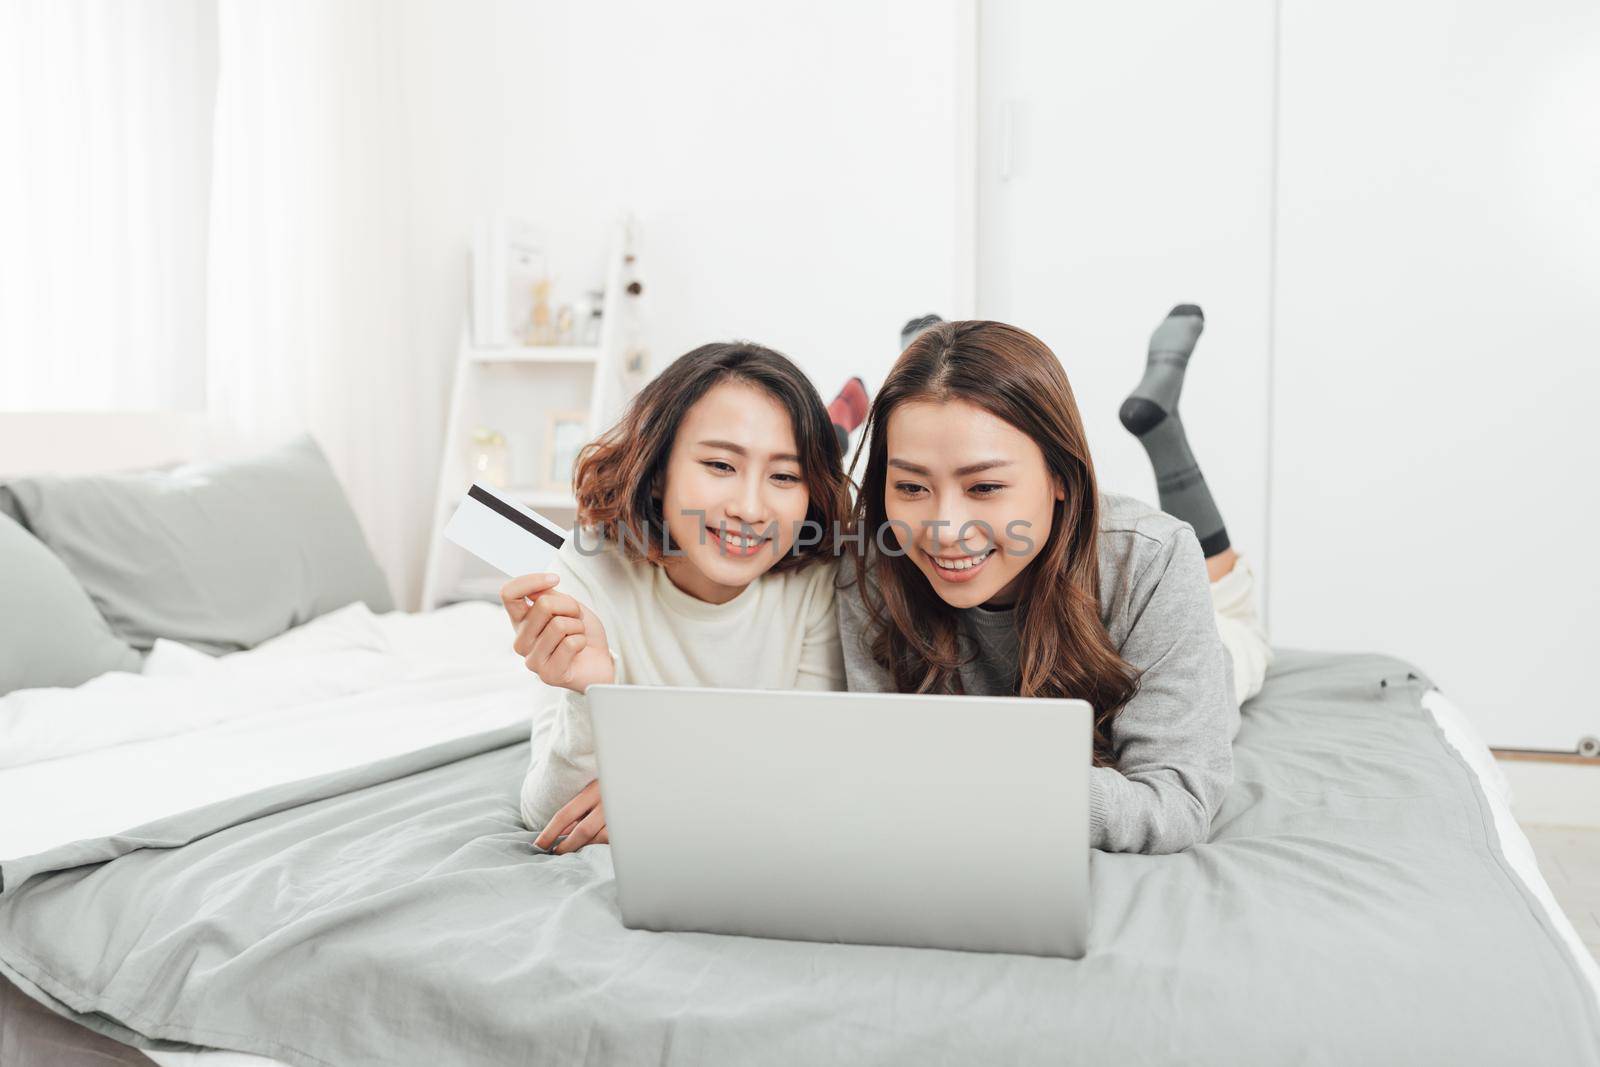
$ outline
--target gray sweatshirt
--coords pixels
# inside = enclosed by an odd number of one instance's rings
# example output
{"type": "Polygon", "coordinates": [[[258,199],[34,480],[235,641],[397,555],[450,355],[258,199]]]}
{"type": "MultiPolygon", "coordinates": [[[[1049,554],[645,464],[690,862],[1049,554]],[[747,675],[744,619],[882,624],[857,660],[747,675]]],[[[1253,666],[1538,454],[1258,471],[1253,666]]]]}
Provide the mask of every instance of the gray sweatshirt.
{"type": "MultiPolygon", "coordinates": [[[[1117,766],[1090,768],[1090,845],[1103,850],[1160,853],[1180,851],[1207,838],[1212,820],[1233,777],[1231,742],[1239,724],[1229,658],[1218,635],[1205,564],[1196,535],[1186,523],[1129,497],[1101,494],[1099,543],[1101,618],[1118,653],[1140,673],[1139,691],[1113,721],[1111,740],[1117,766]]],[[[1013,612],[973,608],[960,612],[963,635],[977,656],[960,671],[963,687],[971,695],[1015,695],[1018,683],[1017,637],[1013,612]]],[[[848,564],[842,570],[838,606],[848,688],[853,691],[887,691],[894,687],[889,673],[875,662],[865,642],[867,616],[848,564]]]]}

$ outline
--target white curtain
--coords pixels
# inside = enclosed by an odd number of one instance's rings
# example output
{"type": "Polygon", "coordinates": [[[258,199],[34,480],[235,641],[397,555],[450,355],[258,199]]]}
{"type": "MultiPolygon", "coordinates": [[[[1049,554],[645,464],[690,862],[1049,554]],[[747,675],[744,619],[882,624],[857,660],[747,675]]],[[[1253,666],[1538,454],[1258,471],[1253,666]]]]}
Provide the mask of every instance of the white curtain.
{"type": "Polygon", "coordinates": [[[204,399],[206,233],[212,100],[217,68],[216,0],[0,0],[0,410],[199,409],[204,399]]]}
{"type": "Polygon", "coordinates": [[[380,0],[222,0],[218,8],[220,55],[211,210],[206,379],[208,407],[227,451],[248,450],[308,429],[328,453],[402,605],[414,604],[438,454],[438,400],[429,393],[430,376],[412,364],[405,83],[393,7],[380,0]]]}
{"type": "Polygon", "coordinates": [[[379,0],[0,0],[0,410],[115,409],[204,414],[212,455],[239,455],[307,430],[322,443],[402,604],[414,606],[430,522],[448,354],[435,338],[418,339],[409,178],[419,147],[406,138],[406,5],[379,0]]]}

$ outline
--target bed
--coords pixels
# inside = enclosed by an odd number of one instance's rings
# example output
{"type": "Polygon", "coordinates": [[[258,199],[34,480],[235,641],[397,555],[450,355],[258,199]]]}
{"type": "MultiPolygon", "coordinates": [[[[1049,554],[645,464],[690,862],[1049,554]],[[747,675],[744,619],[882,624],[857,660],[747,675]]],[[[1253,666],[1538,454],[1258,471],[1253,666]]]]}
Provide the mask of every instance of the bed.
{"type": "MultiPolygon", "coordinates": [[[[1600,1063],[1600,975],[1539,873],[1494,761],[1459,709],[1415,667],[1390,657],[1280,651],[1263,692],[1246,705],[1236,748],[1237,779],[1204,844],[1172,857],[1091,853],[1091,946],[1080,960],[631,931],[620,926],[609,845],[564,856],[535,855],[516,808],[539,683],[507,649],[510,633],[498,605],[467,602],[424,614],[397,613],[337,481],[314,443],[303,439],[264,457],[153,474],[0,483],[0,849],[0,1063],[12,1067],[158,1063],[166,1067],[544,1062],[624,1064],[867,1063],[1600,1063]]],[[[723,842],[700,840],[685,849],[712,868],[723,842]]],[[[982,848],[951,848],[950,864],[982,863],[982,848]]]]}
{"type": "Polygon", "coordinates": [[[62,694],[49,716],[5,720],[0,790],[0,970],[14,986],[2,1041],[51,1050],[39,1063],[101,1062],[127,1045],[161,1065],[564,1062],[624,1063],[905,1062],[1266,1063],[1600,1061],[1600,975],[1540,876],[1490,755],[1457,708],[1413,667],[1384,657],[1281,652],[1264,692],[1247,706],[1238,745],[1239,778],[1207,844],[1174,857],[1093,855],[1091,947],[1083,961],[628,931],[618,921],[608,845],[564,857],[534,856],[515,809],[537,681],[504,653],[507,631],[496,606],[466,603],[425,615],[375,614],[357,603],[247,652],[211,660],[166,647],[145,676],[107,677],[62,694]],[[66,717],[90,725],[83,733],[58,728],[66,717]]]}

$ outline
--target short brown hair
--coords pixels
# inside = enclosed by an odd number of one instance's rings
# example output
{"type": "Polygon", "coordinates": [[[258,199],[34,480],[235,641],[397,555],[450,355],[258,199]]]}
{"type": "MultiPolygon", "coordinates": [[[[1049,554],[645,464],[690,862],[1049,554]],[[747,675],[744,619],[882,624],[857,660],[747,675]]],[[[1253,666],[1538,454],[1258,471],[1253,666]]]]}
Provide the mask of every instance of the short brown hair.
{"type": "Polygon", "coordinates": [[[818,543],[798,544],[772,570],[798,567],[830,554],[834,535],[850,510],[850,498],[837,437],[821,398],[805,374],[787,356],[748,341],[706,344],[678,358],[636,396],[619,422],[582,450],[575,469],[574,488],[580,524],[598,528],[606,539],[618,543],[628,559],[660,564],[671,546],[660,498],[667,464],[680,425],[686,412],[716,385],[726,381],[742,381],[763,389],[782,405],[790,416],[809,502],[805,520],[819,524],[818,543]]]}

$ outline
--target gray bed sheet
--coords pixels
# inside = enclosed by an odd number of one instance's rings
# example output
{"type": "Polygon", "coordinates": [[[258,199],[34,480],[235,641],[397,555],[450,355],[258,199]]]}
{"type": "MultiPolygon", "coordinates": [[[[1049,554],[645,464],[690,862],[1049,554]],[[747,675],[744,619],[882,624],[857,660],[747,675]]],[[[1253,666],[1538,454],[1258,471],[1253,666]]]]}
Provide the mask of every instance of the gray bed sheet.
{"type": "MultiPolygon", "coordinates": [[[[528,757],[523,729],[495,732],[213,805],[117,835],[0,863],[0,971],[42,1004],[98,1032],[140,1047],[213,1046],[253,1051],[299,1065],[565,1063],[629,1064],[869,1063],[1299,1064],[1600,1064],[1600,1010],[1568,950],[1502,856],[1478,782],[1419,704],[1429,682],[1401,660],[1281,651],[1263,694],[1247,705],[1236,749],[1237,779],[1206,843],[1174,856],[1092,854],[1089,952],[1080,960],[632,931],[620,925],[608,846],[560,857],[535,855],[517,817],[517,788],[528,757]]],[[[714,875],[719,850],[739,847],[708,834],[684,852],[714,875]]],[[[949,865],[984,863],[981,846],[951,848],[949,865]]]]}

